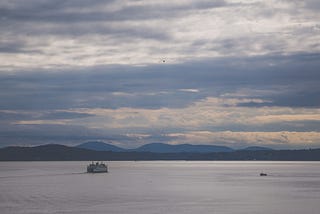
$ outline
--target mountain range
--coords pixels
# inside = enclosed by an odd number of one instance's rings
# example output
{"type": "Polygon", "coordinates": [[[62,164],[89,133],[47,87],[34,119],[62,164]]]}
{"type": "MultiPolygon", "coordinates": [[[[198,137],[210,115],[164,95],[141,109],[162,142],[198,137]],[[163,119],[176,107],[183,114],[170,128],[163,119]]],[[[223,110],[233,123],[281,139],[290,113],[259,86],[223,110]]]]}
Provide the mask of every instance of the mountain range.
{"type": "Polygon", "coordinates": [[[93,141],[89,142],[83,143],[74,147],[80,148],[92,150],[97,151],[106,151],[121,152],[125,151],[125,149],[115,146],[111,144],[109,144],[99,141],[93,141]]]}
{"type": "Polygon", "coordinates": [[[239,150],[224,152],[211,152],[207,153],[187,152],[174,153],[170,152],[166,153],[160,153],[141,151],[143,152],[133,151],[116,152],[110,151],[98,151],[87,149],[55,144],[48,144],[39,146],[29,147],[11,146],[3,148],[0,148],[0,161],[90,161],[94,160],[99,161],[128,161],[151,160],[208,160],[232,160],[236,161],[243,160],[294,161],[320,161],[320,149],[282,150],[239,150]]]}
{"type": "MultiPolygon", "coordinates": [[[[224,146],[210,145],[201,145],[183,144],[179,144],[175,145],[160,143],[154,143],[146,144],[134,149],[126,149],[109,144],[99,141],[91,141],[93,142],[88,142],[75,146],[78,148],[82,148],[97,151],[101,151],[124,152],[142,152],[165,153],[200,153],[223,152],[231,152],[236,150],[229,147],[224,146]]],[[[272,150],[271,148],[254,146],[252,147],[248,147],[240,150],[253,151],[268,150],[272,150]]]]}

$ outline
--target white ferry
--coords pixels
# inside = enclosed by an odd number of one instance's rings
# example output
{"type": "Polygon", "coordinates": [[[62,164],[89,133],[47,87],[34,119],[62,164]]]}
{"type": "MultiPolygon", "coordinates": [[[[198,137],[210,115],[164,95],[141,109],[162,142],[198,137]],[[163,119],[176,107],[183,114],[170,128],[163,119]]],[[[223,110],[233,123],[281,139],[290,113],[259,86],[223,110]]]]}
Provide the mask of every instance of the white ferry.
{"type": "Polygon", "coordinates": [[[87,166],[87,172],[90,173],[107,173],[108,171],[108,166],[102,162],[101,163],[97,162],[95,163],[93,162],[87,166]]]}

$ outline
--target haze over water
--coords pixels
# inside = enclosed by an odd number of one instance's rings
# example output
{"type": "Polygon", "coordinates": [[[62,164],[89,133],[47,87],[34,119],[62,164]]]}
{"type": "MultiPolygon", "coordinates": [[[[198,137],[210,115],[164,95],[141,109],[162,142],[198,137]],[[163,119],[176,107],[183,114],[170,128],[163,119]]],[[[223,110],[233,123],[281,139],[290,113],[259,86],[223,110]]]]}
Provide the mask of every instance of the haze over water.
{"type": "Polygon", "coordinates": [[[166,161],[142,162],[109,162],[110,173],[104,174],[89,174],[85,173],[86,162],[0,162],[0,208],[2,214],[21,213],[56,213],[132,213],[136,214],[163,213],[249,213],[315,214],[319,212],[320,186],[320,163],[316,162],[220,162],[166,161]],[[268,173],[266,177],[258,176],[261,171],[268,173]]]}

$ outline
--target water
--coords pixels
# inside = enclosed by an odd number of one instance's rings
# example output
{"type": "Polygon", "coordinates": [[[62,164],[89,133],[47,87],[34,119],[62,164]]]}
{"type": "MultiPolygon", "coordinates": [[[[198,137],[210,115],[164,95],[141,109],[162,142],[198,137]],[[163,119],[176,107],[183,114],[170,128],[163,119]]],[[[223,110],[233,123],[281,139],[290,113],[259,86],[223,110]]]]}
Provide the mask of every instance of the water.
{"type": "Polygon", "coordinates": [[[0,162],[0,214],[18,214],[22,213],[31,214],[43,213],[56,214],[64,213],[71,214],[104,213],[117,214],[158,214],[162,213],[187,214],[224,213],[233,214],[273,214],[318,214],[320,209],[320,162],[213,162],[173,161],[164,161],[138,162],[108,162],[110,173],[104,174],[85,174],[85,168],[88,162],[0,162]],[[268,173],[266,177],[258,176],[261,171],[268,173]]]}

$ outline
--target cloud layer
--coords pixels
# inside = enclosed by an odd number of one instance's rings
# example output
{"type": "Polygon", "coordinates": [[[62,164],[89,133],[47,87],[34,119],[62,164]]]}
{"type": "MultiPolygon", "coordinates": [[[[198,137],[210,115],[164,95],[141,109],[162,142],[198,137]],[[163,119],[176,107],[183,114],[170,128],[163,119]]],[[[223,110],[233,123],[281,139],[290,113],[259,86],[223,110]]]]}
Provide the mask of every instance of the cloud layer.
{"type": "Polygon", "coordinates": [[[104,1],[68,1],[28,0],[27,2],[15,1],[1,1],[0,6],[0,24],[1,28],[0,45],[0,110],[1,146],[16,144],[38,144],[48,142],[72,144],[94,139],[102,139],[128,148],[150,142],[223,144],[238,147],[249,145],[270,145],[281,148],[320,147],[319,135],[320,77],[318,69],[320,65],[320,3],[314,0],[296,1],[223,0],[211,1],[204,0],[162,1],[128,1],[124,0],[104,1]]]}
{"type": "Polygon", "coordinates": [[[89,1],[48,1],[28,0],[28,2],[12,1],[4,1],[0,4],[1,16],[0,24],[2,31],[0,49],[3,58],[2,69],[7,70],[15,70],[21,68],[54,68],[58,66],[89,66],[111,64],[151,64],[159,62],[163,57],[168,62],[182,62],[195,58],[225,56],[248,56],[280,53],[319,52],[319,4],[315,1],[245,1],[225,1],[221,0],[211,1],[204,0],[198,1],[192,0],[163,2],[158,0],[146,1],[89,1]]]}

